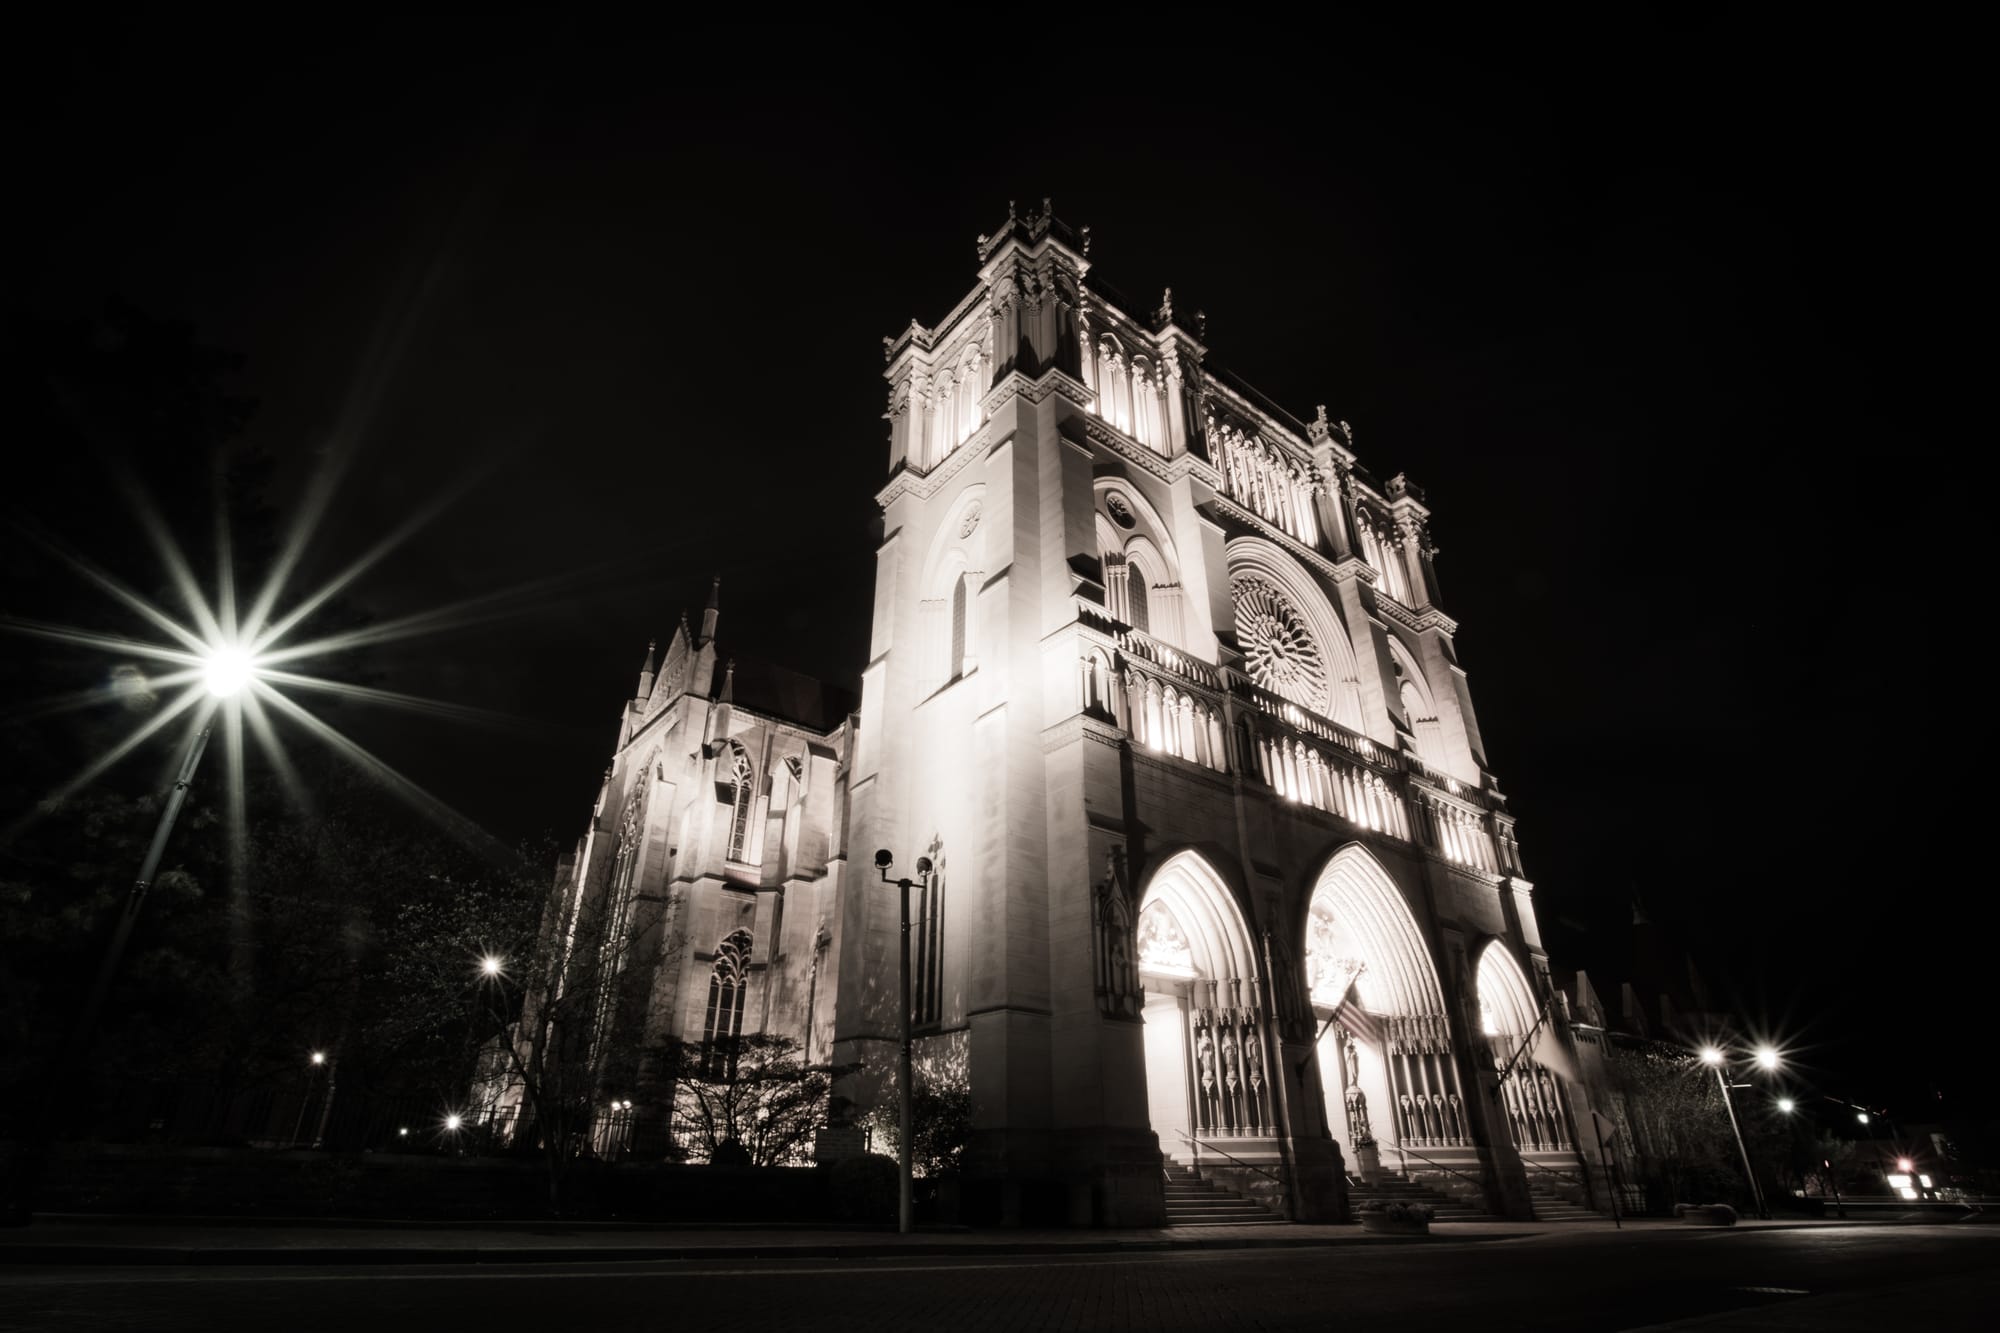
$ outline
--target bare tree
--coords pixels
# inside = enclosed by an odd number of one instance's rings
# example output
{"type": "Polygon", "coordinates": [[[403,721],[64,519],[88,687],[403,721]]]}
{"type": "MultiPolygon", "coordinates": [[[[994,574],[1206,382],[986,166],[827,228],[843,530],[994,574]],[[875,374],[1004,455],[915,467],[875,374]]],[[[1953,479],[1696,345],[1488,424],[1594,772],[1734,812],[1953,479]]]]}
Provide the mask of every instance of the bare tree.
{"type": "Polygon", "coordinates": [[[845,1070],[807,1064],[795,1039],[773,1035],[753,1035],[675,1044],[669,1062],[674,1090],[674,1129],[677,1146],[689,1157],[717,1164],[737,1163],[762,1166],[794,1164],[809,1161],[816,1133],[824,1124],[832,1084],[845,1070]]]}
{"type": "Polygon", "coordinates": [[[559,876],[538,919],[508,928],[485,914],[480,896],[472,893],[434,909],[452,920],[432,923],[420,934],[431,942],[430,956],[413,962],[405,993],[434,996],[438,1023],[463,1025],[468,1040],[480,1048],[463,1125],[467,1132],[488,1128],[496,1141],[515,1148],[539,1150],[547,1167],[551,1209],[563,1212],[568,1171],[577,1160],[603,1148],[592,1138],[616,1112],[607,1102],[609,1084],[622,1080],[626,1089],[645,1051],[648,994],[656,962],[679,946],[666,923],[634,922],[629,901],[601,894],[592,899],[568,873],[559,876]]]}

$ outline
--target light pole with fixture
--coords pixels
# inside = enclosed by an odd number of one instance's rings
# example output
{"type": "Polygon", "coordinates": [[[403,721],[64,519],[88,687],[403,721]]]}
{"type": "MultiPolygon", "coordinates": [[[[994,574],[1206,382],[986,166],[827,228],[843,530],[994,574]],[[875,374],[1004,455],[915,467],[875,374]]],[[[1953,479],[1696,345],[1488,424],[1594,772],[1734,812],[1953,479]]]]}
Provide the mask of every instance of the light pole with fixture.
{"type": "MultiPolygon", "coordinates": [[[[70,1058],[80,1057],[94,1030],[127,946],[209,740],[215,718],[212,704],[188,749],[164,807],[137,876],[129,892],[68,1047],[70,1058]]],[[[201,663],[202,680],[208,693],[216,701],[230,700],[257,677],[256,660],[243,648],[224,645],[212,648],[201,663]]]]}
{"type": "MultiPolygon", "coordinates": [[[[1761,1188],[1751,1163],[1734,1108],[1729,1083],[1724,1071],[1726,1057],[1720,1048],[1711,1045],[1701,1048],[1699,1058],[1714,1071],[1724,1102],[1729,1121],[1760,1218],[1768,1219],[1769,1215],[1761,1188]]],[[[1756,1062],[1765,1069],[1775,1069],[1779,1062],[1776,1051],[1767,1046],[1759,1048],[1756,1054],[1756,1062]]]]}
{"type": "Polygon", "coordinates": [[[310,1103],[315,1076],[325,1064],[326,1058],[324,1052],[316,1050],[310,1053],[307,1079],[295,1120],[294,1129],[290,1139],[290,1146],[294,1148],[298,1146],[304,1115],[310,1103]]]}
{"type": "Polygon", "coordinates": [[[900,1020],[898,1169],[899,1173],[899,1232],[906,1235],[912,1231],[913,1161],[911,1137],[913,1116],[910,945],[911,918],[910,891],[913,885],[927,888],[933,867],[929,857],[919,857],[916,862],[917,878],[904,877],[892,880],[889,873],[895,859],[888,849],[876,852],[875,860],[882,882],[895,884],[900,890],[900,953],[899,972],[900,1020]]]}

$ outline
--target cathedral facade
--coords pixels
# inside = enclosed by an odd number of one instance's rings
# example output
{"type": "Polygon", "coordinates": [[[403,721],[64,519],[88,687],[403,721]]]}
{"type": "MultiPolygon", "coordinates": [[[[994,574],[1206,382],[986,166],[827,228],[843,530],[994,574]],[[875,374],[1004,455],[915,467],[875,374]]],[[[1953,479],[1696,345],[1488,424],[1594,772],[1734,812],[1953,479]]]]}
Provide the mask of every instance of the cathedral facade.
{"type": "Polygon", "coordinates": [[[914,878],[910,992],[921,1068],[969,1084],[973,1128],[960,1171],[964,1211],[971,1221],[1144,1227],[1164,1221],[1163,1155],[1222,1177],[1298,1221],[1345,1217],[1347,1182],[1385,1172],[1470,1183],[1492,1212],[1527,1216],[1529,1173],[1577,1167],[1569,1099],[1550,1040],[1565,1040],[1505,798],[1488,766],[1451,618],[1438,601],[1429,511],[1417,486],[1368,472],[1343,421],[1295,418],[1210,363],[1198,317],[1129,308],[1091,278],[1090,242],[1043,209],[980,239],[977,281],[940,321],[885,340],[888,438],[870,644],[857,712],[840,713],[809,689],[750,700],[715,652],[715,610],[642,673],[597,814],[571,876],[576,900],[604,900],[644,986],[622,1021],[660,1036],[782,1032],[848,1073],[834,1118],[893,1103],[901,923],[897,889],[875,870],[878,848],[914,878]]]}

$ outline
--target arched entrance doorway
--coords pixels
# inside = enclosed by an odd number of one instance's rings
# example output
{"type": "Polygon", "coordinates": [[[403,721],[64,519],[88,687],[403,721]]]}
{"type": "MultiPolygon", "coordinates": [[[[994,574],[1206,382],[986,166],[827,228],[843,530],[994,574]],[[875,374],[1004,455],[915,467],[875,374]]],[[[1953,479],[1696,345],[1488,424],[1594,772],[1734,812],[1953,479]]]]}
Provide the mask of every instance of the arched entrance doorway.
{"type": "Polygon", "coordinates": [[[1372,856],[1356,845],[1337,852],[1321,875],[1310,900],[1304,966],[1311,1000],[1320,1025],[1318,1056],[1329,1125],[1350,1166],[1366,1160],[1362,1150],[1372,1145],[1385,1166],[1402,1169],[1464,1157],[1472,1142],[1465,1098],[1452,1052],[1443,994],[1429,949],[1399,889],[1372,856]]]}
{"type": "Polygon", "coordinates": [[[1573,1154],[1574,1147],[1557,1075],[1544,1063],[1561,1054],[1555,1038],[1541,1018],[1541,1010],[1524,973],[1509,951],[1496,938],[1482,950],[1476,972],[1476,990],[1482,1033],[1497,1071],[1505,1074],[1500,1083],[1500,1098],[1511,1140],[1523,1154],[1573,1154]]]}
{"type": "Polygon", "coordinates": [[[1186,1163],[1195,1160],[1197,1143],[1275,1136],[1277,1119],[1269,1076],[1270,1056],[1252,939],[1230,889],[1211,865],[1197,853],[1183,852],[1167,860],[1153,875],[1140,902],[1136,933],[1140,977],[1144,992],[1144,1036],[1149,1117],[1163,1152],[1186,1163]]]}

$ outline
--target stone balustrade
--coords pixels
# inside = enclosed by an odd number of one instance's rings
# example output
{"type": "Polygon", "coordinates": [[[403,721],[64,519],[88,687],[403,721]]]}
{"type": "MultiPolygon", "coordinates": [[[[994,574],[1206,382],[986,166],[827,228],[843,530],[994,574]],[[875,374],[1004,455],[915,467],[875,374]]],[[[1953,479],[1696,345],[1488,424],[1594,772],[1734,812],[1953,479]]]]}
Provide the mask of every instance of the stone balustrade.
{"type": "Polygon", "coordinates": [[[1417,844],[1458,865],[1489,875],[1519,874],[1518,856],[1505,817],[1497,819],[1484,793],[1255,684],[1239,670],[1204,663],[1160,640],[1080,607],[1079,622],[1085,631],[1079,662],[1079,702],[1083,711],[1115,723],[1145,750],[1186,761],[1219,773],[1236,773],[1261,781],[1284,799],[1332,814],[1376,833],[1417,844]]]}

